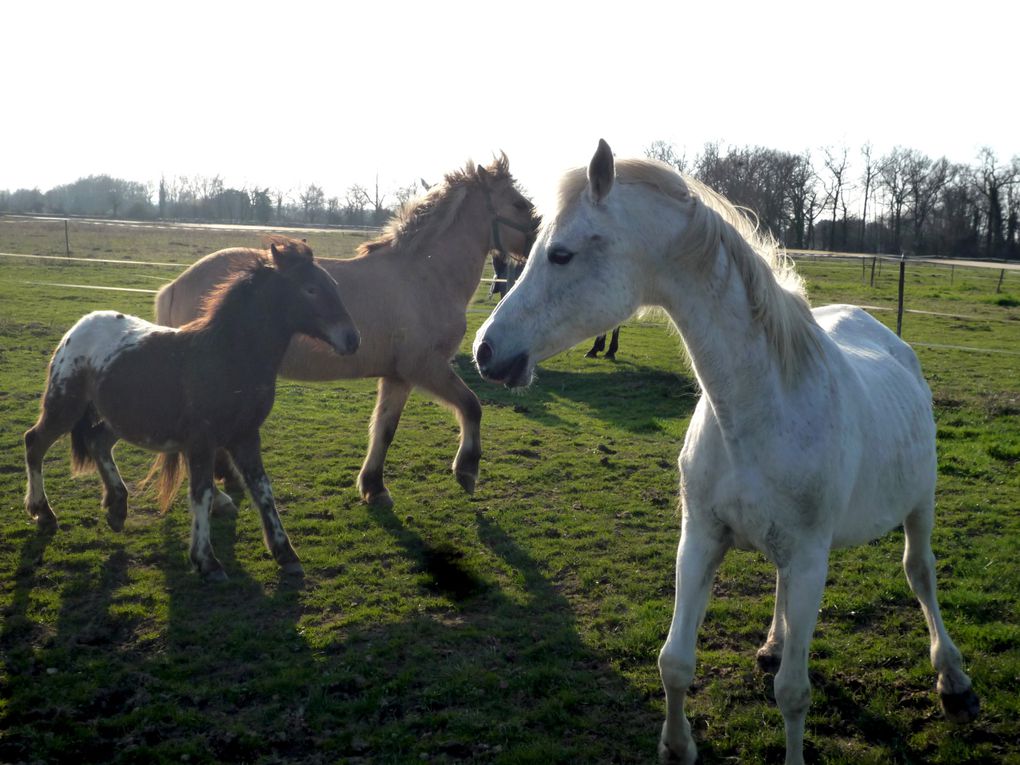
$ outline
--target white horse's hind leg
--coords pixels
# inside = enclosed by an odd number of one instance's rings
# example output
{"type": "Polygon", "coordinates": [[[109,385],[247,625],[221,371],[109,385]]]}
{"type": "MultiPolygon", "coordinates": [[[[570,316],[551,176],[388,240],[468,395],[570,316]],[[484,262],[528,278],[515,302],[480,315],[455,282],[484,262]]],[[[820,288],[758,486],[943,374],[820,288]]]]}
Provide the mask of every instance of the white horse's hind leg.
{"type": "Polygon", "coordinates": [[[930,542],[934,511],[932,503],[911,513],[904,521],[905,545],[903,564],[910,587],[919,601],[926,620],[931,640],[930,657],[938,676],[937,685],[942,706],[947,718],[954,722],[962,723],[971,721],[978,715],[980,706],[978,698],[972,689],[972,682],[963,670],[961,654],[949,636],[942,620],[936,594],[935,561],[930,542]]]}
{"type": "MultiPolygon", "coordinates": [[[[786,765],[803,765],[803,742],[806,716],[810,705],[811,694],[808,673],[808,654],[827,574],[827,551],[816,546],[815,551],[797,556],[779,571],[780,583],[778,589],[786,594],[783,612],[785,631],[781,665],[774,681],[775,699],[784,719],[786,740],[786,765]]],[[[809,542],[803,547],[808,548],[813,543],[809,542]]]]}
{"type": "Polygon", "coordinates": [[[684,708],[686,695],[695,671],[697,633],[703,618],[715,573],[728,547],[727,543],[708,533],[698,533],[691,528],[695,525],[686,518],[677,554],[675,608],[667,640],[660,652],[658,663],[666,698],[666,717],[659,742],[659,758],[664,763],[676,762],[691,765],[697,760],[697,753],[684,708]]]}
{"type": "Polygon", "coordinates": [[[756,656],[757,664],[761,670],[768,673],[775,674],[780,668],[786,629],[784,617],[786,594],[784,580],[777,571],[777,580],[774,613],[772,621],[765,644],[758,651],[756,656]]]}

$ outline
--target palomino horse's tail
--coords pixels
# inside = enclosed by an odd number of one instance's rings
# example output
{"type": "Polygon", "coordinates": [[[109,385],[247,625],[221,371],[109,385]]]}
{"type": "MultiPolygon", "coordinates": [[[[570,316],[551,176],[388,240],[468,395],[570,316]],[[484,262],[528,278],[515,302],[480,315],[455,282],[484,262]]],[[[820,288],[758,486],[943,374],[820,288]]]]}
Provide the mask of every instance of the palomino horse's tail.
{"type": "Polygon", "coordinates": [[[165,514],[178,490],[183,482],[185,476],[183,455],[179,452],[159,453],[145,478],[139,485],[139,489],[144,489],[155,477],[157,481],[156,489],[161,512],[165,514]]]}
{"type": "Polygon", "coordinates": [[[172,283],[165,285],[158,290],[155,300],[155,320],[157,324],[165,326],[174,326],[172,315],[172,311],[175,285],[172,281],[172,283]]]}

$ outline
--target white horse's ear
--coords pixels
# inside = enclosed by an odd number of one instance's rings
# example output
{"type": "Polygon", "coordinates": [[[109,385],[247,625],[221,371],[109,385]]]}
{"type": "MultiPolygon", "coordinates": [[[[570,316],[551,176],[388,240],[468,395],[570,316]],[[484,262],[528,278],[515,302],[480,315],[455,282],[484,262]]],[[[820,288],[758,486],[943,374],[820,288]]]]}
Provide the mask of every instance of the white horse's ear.
{"type": "Polygon", "coordinates": [[[612,187],[615,177],[615,164],[612,151],[605,139],[600,139],[598,147],[589,165],[588,172],[588,179],[594,201],[598,204],[607,196],[612,187]]]}

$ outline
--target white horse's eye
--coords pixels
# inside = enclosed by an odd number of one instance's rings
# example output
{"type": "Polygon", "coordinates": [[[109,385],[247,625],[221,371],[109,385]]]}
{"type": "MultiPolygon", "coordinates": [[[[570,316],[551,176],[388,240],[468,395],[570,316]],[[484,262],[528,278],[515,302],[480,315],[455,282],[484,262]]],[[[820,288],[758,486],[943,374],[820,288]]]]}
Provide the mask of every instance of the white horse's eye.
{"type": "Polygon", "coordinates": [[[547,256],[549,261],[556,265],[566,265],[574,256],[576,253],[561,245],[553,245],[548,251],[547,256]]]}

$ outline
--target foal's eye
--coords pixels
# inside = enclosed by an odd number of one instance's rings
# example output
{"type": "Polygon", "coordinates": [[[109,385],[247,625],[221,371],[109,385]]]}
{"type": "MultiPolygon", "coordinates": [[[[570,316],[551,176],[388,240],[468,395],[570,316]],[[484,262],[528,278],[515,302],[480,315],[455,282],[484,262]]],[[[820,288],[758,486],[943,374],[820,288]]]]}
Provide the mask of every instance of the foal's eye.
{"type": "Polygon", "coordinates": [[[513,207],[519,211],[526,211],[531,207],[526,201],[520,200],[513,203],[513,207]]]}
{"type": "Polygon", "coordinates": [[[548,250],[547,256],[550,263],[557,265],[565,265],[574,257],[575,253],[562,245],[555,245],[548,250]]]}
{"type": "Polygon", "coordinates": [[[315,286],[310,286],[305,288],[306,293],[310,296],[314,297],[318,294],[318,290],[315,286]]]}

